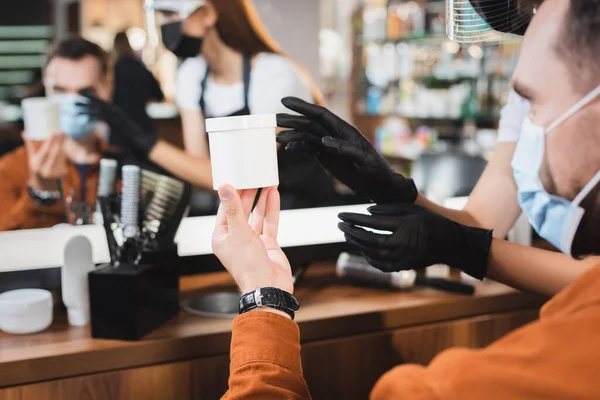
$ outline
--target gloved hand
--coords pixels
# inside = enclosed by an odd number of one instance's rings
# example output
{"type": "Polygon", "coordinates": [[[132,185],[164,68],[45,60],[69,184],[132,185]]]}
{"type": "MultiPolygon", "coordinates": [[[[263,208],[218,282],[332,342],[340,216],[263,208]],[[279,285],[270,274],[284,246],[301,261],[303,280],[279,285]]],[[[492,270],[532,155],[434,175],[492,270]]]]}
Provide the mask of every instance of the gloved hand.
{"type": "Polygon", "coordinates": [[[358,130],[323,107],[311,104],[294,97],[287,97],[282,100],[284,107],[303,115],[277,114],[278,126],[291,129],[278,134],[277,141],[285,146],[286,151],[306,151],[314,153],[320,164],[339,180],[359,195],[379,204],[388,203],[413,203],[419,194],[413,181],[395,173],[387,162],[358,130]]]}
{"type": "Polygon", "coordinates": [[[155,134],[143,131],[140,127],[125,115],[116,105],[107,103],[96,97],[86,94],[82,94],[89,101],[76,104],[80,109],[80,113],[88,115],[96,119],[105,121],[109,126],[112,134],[120,136],[127,145],[137,154],[147,158],[150,153],[156,144],[157,138],[155,134]]]}
{"type": "Polygon", "coordinates": [[[343,222],[338,225],[345,234],[347,242],[357,247],[371,265],[385,272],[424,268],[433,264],[442,263],[461,270],[475,278],[482,279],[486,276],[487,266],[492,239],[492,231],[462,225],[426,209],[415,205],[401,205],[388,204],[369,207],[370,215],[342,213],[338,216],[343,222]],[[388,235],[366,231],[363,227],[392,233],[388,235]]]}

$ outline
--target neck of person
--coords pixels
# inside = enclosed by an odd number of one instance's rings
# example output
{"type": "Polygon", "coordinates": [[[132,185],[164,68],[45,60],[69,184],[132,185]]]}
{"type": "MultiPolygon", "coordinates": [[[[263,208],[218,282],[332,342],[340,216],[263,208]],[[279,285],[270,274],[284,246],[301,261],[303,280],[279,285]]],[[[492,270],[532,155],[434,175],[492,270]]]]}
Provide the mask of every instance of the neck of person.
{"type": "Polygon", "coordinates": [[[94,136],[77,140],[69,138],[66,140],[64,149],[67,157],[73,164],[95,164],[99,163],[101,156],[98,147],[98,138],[94,136]]]}
{"type": "Polygon", "coordinates": [[[202,54],[210,67],[210,72],[212,80],[216,83],[223,84],[233,84],[241,81],[243,73],[243,55],[239,52],[228,46],[220,39],[217,32],[213,28],[213,31],[206,35],[203,48],[202,54]]]}

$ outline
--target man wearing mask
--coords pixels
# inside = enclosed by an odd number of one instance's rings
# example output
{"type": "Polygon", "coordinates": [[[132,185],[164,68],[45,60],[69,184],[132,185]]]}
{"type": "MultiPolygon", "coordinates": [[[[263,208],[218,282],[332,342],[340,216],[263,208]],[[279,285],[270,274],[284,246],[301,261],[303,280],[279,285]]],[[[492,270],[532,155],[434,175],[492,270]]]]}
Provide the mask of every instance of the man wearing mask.
{"type": "MultiPolygon", "coordinates": [[[[512,163],[520,204],[526,212],[544,217],[533,221],[543,233],[550,222],[554,227],[548,235],[561,235],[565,229],[576,229],[583,248],[592,253],[600,253],[600,232],[597,224],[600,213],[600,132],[597,128],[600,120],[600,85],[597,50],[600,27],[600,0],[545,0],[533,18],[522,45],[522,53],[514,75],[514,89],[530,103],[530,110],[523,125],[512,163]]],[[[482,350],[454,349],[442,353],[428,366],[406,365],[395,368],[380,379],[371,393],[371,399],[599,399],[600,389],[596,377],[600,364],[600,262],[596,264],[547,303],[542,310],[539,321],[530,324],[482,350]]],[[[277,244],[278,198],[276,189],[265,190],[248,224],[253,193],[245,191],[240,197],[231,186],[223,186],[218,192],[223,201],[213,239],[213,249],[245,294],[241,315],[233,323],[230,388],[224,398],[309,398],[310,394],[302,375],[298,327],[292,321],[298,303],[292,296],[293,284],[289,264],[277,244]]],[[[394,217],[378,218],[379,208],[359,224],[389,231],[392,224],[415,224],[425,230],[430,220],[446,221],[442,216],[418,208],[402,209],[394,217]]],[[[370,236],[356,235],[355,241],[367,251],[370,236]]],[[[531,273],[523,260],[523,275],[531,273]]],[[[424,256],[437,249],[427,249],[424,256]]],[[[403,246],[410,252],[409,242],[403,246]]]]}
{"type": "MultiPolygon", "coordinates": [[[[523,125],[532,104],[518,79],[500,119],[498,143],[488,165],[463,210],[451,210],[437,205],[418,192],[413,181],[393,172],[387,162],[356,129],[327,110],[293,98],[282,100],[286,107],[302,115],[278,114],[278,125],[290,129],[279,135],[278,140],[290,151],[311,152],[330,173],[358,193],[378,204],[369,210],[372,215],[342,214],[340,228],[345,234],[347,241],[361,251],[372,265],[386,272],[423,268],[436,263],[448,264],[480,279],[486,276],[512,286],[547,295],[556,294],[597,262],[600,258],[583,259],[579,256],[589,255],[593,247],[581,233],[585,230],[580,222],[593,182],[581,189],[581,194],[568,202],[549,195],[540,189],[540,183],[527,178],[531,174],[537,176],[536,165],[531,165],[530,144],[516,145],[533,128],[530,124],[523,125]],[[502,240],[523,211],[538,234],[559,249],[563,254],[519,245],[502,240]],[[392,235],[380,235],[366,231],[364,227],[387,231],[392,235]]],[[[539,1],[470,0],[474,7],[494,28],[513,33],[522,33],[539,1]]],[[[466,35],[472,19],[459,17],[451,27],[459,35],[466,35]]],[[[457,2],[461,10],[467,9],[464,2],[457,2]]],[[[473,36],[481,38],[488,35],[484,32],[473,36]]]]}
{"type": "MultiPolygon", "coordinates": [[[[83,224],[91,222],[97,187],[98,168],[105,142],[99,133],[96,124],[87,116],[79,114],[75,97],[63,96],[60,120],[61,132],[57,132],[42,143],[31,141],[23,132],[24,146],[0,158],[0,209],[4,210],[0,217],[0,231],[50,227],[60,223],[83,224]]],[[[99,46],[75,35],[61,41],[48,53],[44,70],[44,84],[48,96],[85,94],[108,99],[110,91],[108,76],[107,56],[99,46]]]]}

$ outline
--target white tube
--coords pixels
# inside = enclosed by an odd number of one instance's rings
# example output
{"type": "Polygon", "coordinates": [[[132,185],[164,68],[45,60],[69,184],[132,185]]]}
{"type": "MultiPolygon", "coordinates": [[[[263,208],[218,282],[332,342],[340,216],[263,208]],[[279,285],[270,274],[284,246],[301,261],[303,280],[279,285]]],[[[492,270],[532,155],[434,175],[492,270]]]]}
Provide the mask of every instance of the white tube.
{"type": "Polygon", "coordinates": [[[92,254],[92,247],[90,242],[85,236],[75,236],[68,241],[64,250],[64,260],[61,273],[62,293],[63,302],[67,308],[69,324],[73,326],[83,326],[88,324],[90,320],[90,311],[88,281],[88,274],[95,269],[92,254]]]}

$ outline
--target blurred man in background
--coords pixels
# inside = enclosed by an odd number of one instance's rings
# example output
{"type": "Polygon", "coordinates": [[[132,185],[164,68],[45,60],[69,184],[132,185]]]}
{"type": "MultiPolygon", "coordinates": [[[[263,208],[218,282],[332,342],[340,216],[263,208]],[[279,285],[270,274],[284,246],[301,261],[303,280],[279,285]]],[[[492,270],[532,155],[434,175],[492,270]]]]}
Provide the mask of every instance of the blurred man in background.
{"type": "MultiPolygon", "coordinates": [[[[0,231],[49,227],[63,222],[81,224],[90,222],[97,188],[98,167],[106,142],[91,119],[82,118],[76,112],[71,115],[61,115],[61,132],[57,132],[41,143],[29,140],[26,132],[22,133],[25,145],[5,155],[0,158],[0,207],[3,211],[0,217],[0,231]]],[[[67,94],[88,94],[107,100],[110,96],[109,71],[107,55],[99,46],[75,35],[60,41],[48,54],[44,70],[44,84],[48,96],[67,94]]]]}

